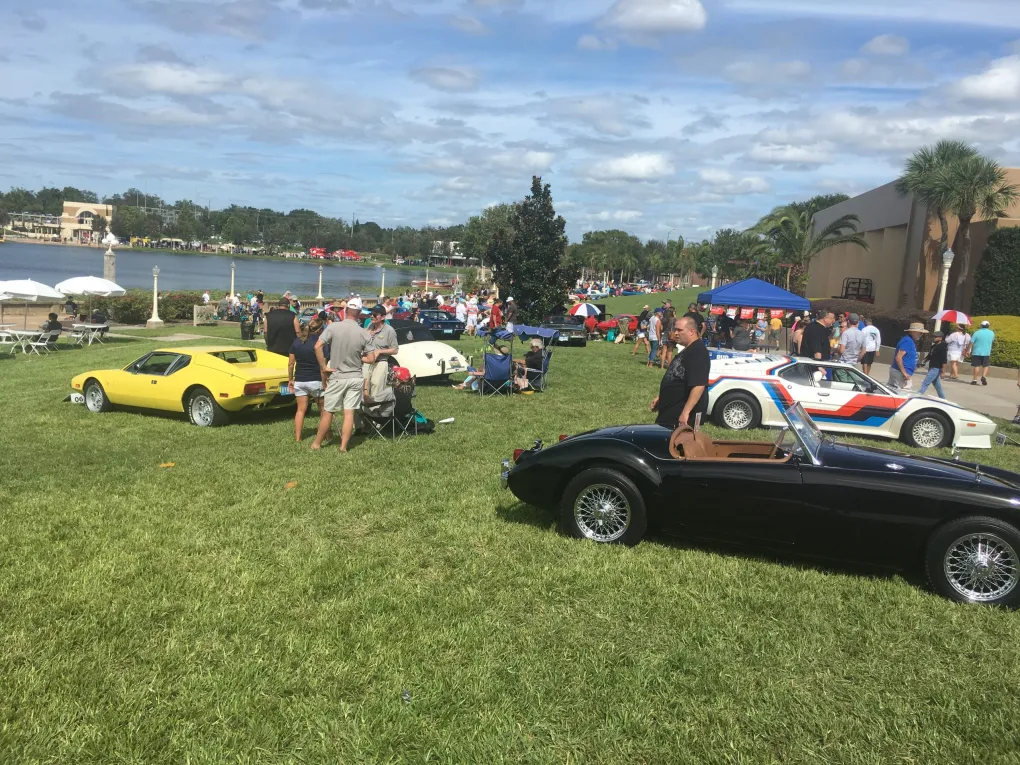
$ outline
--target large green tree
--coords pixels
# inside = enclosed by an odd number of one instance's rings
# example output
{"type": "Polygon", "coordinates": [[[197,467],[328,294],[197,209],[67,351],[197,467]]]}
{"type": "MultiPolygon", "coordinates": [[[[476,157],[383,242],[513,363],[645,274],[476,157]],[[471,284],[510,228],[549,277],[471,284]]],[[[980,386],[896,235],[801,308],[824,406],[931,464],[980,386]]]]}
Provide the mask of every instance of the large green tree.
{"type": "Polygon", "coordinates": [[[927,214],[933,215],[938,219],[940,227],[940,239],[939,256],[948,249],[949,227],[947,213],[949,202],[944,190],[937,180],[940,174],[960,160],[977,156],[977,151],[962,141],[952,140],[941,140],[933,146],[923,147],[917,151],[907,160],[904,170],[896,185],[897,191],[904,196],[910,195],[926,206],[927,214]]]}
{"type": "Polygon", "coordinates": [[[972,308],[972,312],[977,315],[1001,315],[1020,316],[1020,228],[1009,227],[993,232],[988,241],[987,247],[975,274],[975,287],[972,308]]]}
{"type": "Polygon", "coordinates": [[[563,303],[569,290],[575,283],[577,272],[565,259],[567,241],[564,218],[556,214],[549,184],[543,184],[540,177],[534,175],[530,194],[514,207],[510,227],[497,231],[487,248],[486,259],[493,265],[495,281],[502,297],[515,297],[523,321],[538,321],[563,303]]]}
{"type": "Polygon", "coordinates": [[[996,162],[978,155],[962,157],[936,173],[934,183],[935,193],[944,203],[946,210],[956,215],[959,221],[956,243],[961,261],[958,269],[955,297],[958,304],[962,301],[964,284],[969,277],[972,245],[970,231],[973,217],[979,213],[986,219],[1005,217],[1006,211],[1016,200],[1020,191],[1017,186],[1008,183],[1005,170],[996,162]]]}

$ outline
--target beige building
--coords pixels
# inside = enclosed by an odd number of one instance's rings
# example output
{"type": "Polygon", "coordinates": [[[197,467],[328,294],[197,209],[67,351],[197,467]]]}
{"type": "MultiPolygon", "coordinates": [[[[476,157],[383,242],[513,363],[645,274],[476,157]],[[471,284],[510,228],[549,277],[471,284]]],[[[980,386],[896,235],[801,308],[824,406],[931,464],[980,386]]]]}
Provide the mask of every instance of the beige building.
{"type": "MultiPolygon", "coordinates": [[[[870,247],[868,251],[849,245],[828,248],[813,259],[808,272],[807,297],[814,299],[840,296],[845,278],[860,278],[873,280],[875,307],[887,309],[904,308],[935,311],[937,307],[942,262],[939,251],[940,227],[937,218],[928,216],[923,206],[912,198],[900,196],[892,182],[820,212],[814,216],[813,226],[816,231],[842,215],[855,214],[861,219],[861,229],[870,247]]],[[[976,216],[971,225],[971,255],[968,277],[962,286],[962,294],[956,295],[956,284],[963,258],[956,257],[950,272],[945,306],[969,312],[973,294],[974,276],[985,249],[988,237],[998,226],[1020,226],[1020,200],[1007,211],[1007,218],[984,220],[976,216]]],[[[959,252],[957,237],[959,221],[953,216],[949,217],[949,240],[954,251],[959,252]]],[[[1020,185],[1020,169],[1008,169],[1008,183],[1020,185]]]]}
{"type": "Polygon", "coordinates": [[[60,238],[65,241],[81,242],[98,241],[102,235],[93,231],[93,220],[100,216],[105,218],[108,228],[114,212],[113,206],[105,204],[64,201],[60,221],[60,238]]]}

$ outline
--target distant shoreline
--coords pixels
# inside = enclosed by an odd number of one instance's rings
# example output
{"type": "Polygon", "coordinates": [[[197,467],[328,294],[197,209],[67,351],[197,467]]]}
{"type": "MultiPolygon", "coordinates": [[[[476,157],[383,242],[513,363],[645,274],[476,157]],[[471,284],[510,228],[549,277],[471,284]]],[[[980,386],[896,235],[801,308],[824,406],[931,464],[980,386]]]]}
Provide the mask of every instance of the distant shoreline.
{"type": "MultiPolygon", "coordinates": [[[[462,270],[467,271],[470,267],[466,267],[400,265],[389,262],[341,262],[329,260],[322,261],[306,258],[288,258],[247,254],[235,254],[216,251],[209,252],[181,249],[138,247],[126,245],[118,245],[113,248],[116,253],[129,252],[162,252],[178,255],[197,255],[227,257],[234,259],[259,260],[277,262],[319,262],[326,266],[338,266],[368,268],[382,267],[388,269],[455,273],[462,270]]],[[[105,245],[82,244],[62,242],[56,242],[24,238],[13,238],[7,237],[5,242],[41,245],[72,247],[93,250],[105,251],[105,245]]]]}

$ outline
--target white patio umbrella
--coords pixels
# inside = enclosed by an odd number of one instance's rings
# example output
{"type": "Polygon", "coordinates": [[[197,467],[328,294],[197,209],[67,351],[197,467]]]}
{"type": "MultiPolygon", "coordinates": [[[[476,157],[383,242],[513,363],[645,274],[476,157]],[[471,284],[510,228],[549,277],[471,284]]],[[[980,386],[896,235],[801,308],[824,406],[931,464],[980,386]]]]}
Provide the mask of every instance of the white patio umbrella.
{"type": "Polygon", "coordinates": [[[62,293],[53,288],[30,279],[24,280],[12,280],[0,283],[0,300],[7,302],[25,303],[24,329],[27,328],[28,303],[49,300],[56,301],[65,298],[62,293]]]}
{"type": "MultiPolygon", "coordinates": [[[[70,278],[57,284],[55,288],[66,295],[83,296],[99,296],[104,297],[123,296],[127,291],[112,281],[92,276],[83,276],[70,278]]],[[[89,300],[88,315],[91,316],[91,300],[89,300]]]]}

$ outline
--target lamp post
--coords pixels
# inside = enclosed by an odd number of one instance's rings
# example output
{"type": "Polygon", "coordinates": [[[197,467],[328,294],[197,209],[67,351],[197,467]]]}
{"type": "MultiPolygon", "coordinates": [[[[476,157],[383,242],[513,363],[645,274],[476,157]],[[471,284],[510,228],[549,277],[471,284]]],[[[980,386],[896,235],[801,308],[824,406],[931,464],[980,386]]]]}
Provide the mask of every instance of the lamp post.
{"type": "Polygon", "coordinates": [[[386,269],[381,267],[381,283],[379,297],[379,303],[381,303],[385,294],[385,287],[386,269]]]}
{"type": "MultiPolygon", "coordinates": [[[[954,258],[954,253],[951,248],[947,248],[942,257],[942,268],[938,306],[938,312],[944,311],[945,298],[949,274],[954,258]]],[[[940,320],[936,323],[935,332],[941,332],[942,325],[942,321],[940,320]]]]}
{"type": "Polygon", "coordinates": [[[235,293],[235,263],[233,262],[230,263],[231,270],[230,295],[233,296],[235,293]]]}
{"type": "Polygon", "coordinates": [[[146,328],[161,328],[164,323],[158,316],[158,282],[159,268],[158,265],[153,268],[154,285],[153,290],[153,306],[152,315],[146,323],[146,328]]]}
{"type": "Polygon", "coordinates": [[[323,266],[320,264],[318,267],[318,290],[316,298],[318,300],[323,300],[322,288],[322,284],[323,266]]]}
{"type": "MultiPolygon", "coordinates": [[[[666,246],[666,256],[667,260],[670,264],[669,268],[672,269],[672,259],[670,258],[669,247],[670,237],[675,228],[671,228],[667,233],[666,246]]],[[[673,281],[674,274],[670,269],[670,287],[671,291],[674,287],[673,281]]]]}
{"type": "Polygon", "coordinates": [[[711,285],[710,289],[714,290],[717,285],[718,269],[718,265],[713,265],[711,272],[711,285]]]}

